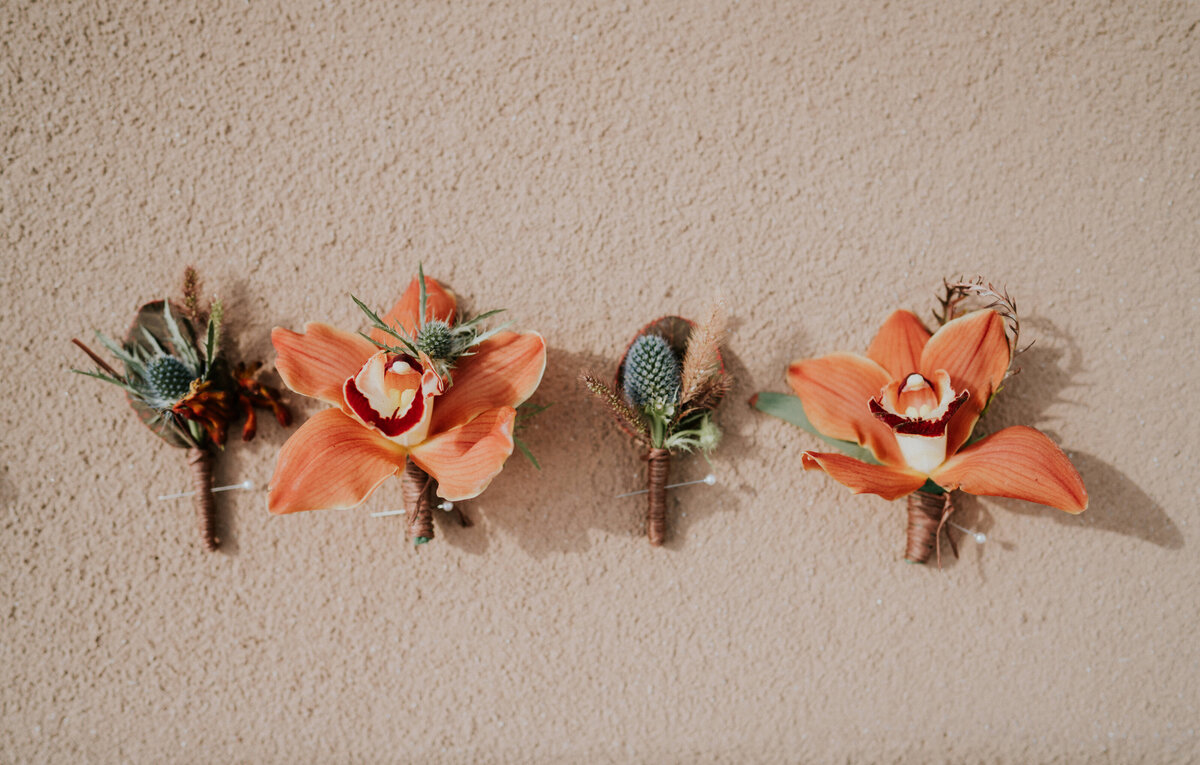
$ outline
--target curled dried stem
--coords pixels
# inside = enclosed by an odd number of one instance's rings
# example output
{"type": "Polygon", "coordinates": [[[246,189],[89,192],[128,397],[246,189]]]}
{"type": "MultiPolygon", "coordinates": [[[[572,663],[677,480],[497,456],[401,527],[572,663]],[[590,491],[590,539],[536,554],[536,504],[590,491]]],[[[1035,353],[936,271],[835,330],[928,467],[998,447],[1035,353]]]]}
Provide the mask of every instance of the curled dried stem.
{"type": "Polygon", "coordinates": [[[943,280],[943,294],[937,298],[941,310],[932,312],[941,326],[973,309],[989,309],[995,311],[1004,320],[1010,355],[1010,367],[1005,377],[1010,377],[1021,370],[1011,367],[1017,356],[1029,348],[1033,343],[1020,348],[1020,321],[1016,302],[1005,288],[997,287],[979,276],[969,280],[963,277],[955,281],[943,280]]]}

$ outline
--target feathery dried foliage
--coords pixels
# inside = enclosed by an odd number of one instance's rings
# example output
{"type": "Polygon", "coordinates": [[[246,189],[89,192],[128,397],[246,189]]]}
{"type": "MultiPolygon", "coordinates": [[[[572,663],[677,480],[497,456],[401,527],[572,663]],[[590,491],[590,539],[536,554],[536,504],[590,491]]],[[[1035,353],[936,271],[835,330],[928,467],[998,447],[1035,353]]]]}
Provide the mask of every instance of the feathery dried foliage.
{"type": "Polygon", "coordinates": [[[708,320],[694,329],[689,338],[682,365],[681,404],[684,408],[712,408],[730,387],[727,376],[722,373],[719,349],[725,338],[727,329],[723,302],[717,302],[714,306],[708,320]],[[703,401],[710,401],[706,406],[703,401]]]}
{"type": "Polygon", "coordinates": [[[350,297],[370,321],[373,328],[381,331],[400,345],[393,345],[380,341],[365,333],[361,335],[378,347],[391,353],[408,355],[416,357],[424,352],[433,363],[439,375],[452,381],[452,370],[459,357],[473,355],[474,348],[507,328],[509,324],[505,323],[485,331],[481,330],[481,323],[506,309],[491,310],[468,319],[456,320],[428,319],[426,307],[428,298],[423,266],[418,263],[418,278],[420,289],[417,333],[412,336],[400,326],[389,325],[373,310],[355,296],[350,297]]]}
{"type": "Polygon", "coordinates": [[[623,424],[629,427],[635,434],[635,438],[642,442],[646,442],[649,435],[649,429],[643,417],[637,412],[615,391],[591,372],[582,372],[579,378],[589,390],[608,407],[609,411],[619,424],[623,424]]]}
{"type": "Polygon", "coordinates": [[[1019,368],[1012,368],[1012,361],[1031,346],[1019,347],[1020,331],[1020,321],[1016,303],[1005,288],[999,288],[979,276],[969,280],[961,277],[956,281],[943,280],[944,292],[938,299],[941,311],[932,311],[941,326],[971,310],[988,309],[996,311],[1004,321],[1011,355],[1010,368],[1006,376],[1012,376],[1019,372],[1019,368]]]}
{"type": "Polygon", "coordinates": [[[733,385],[732,377],[726,373],[721,373],[704,382],[693,398],[686,404],[682,406],[679,418],[681,421],[696,413],[713,410],[729,392],[733,385]]]}

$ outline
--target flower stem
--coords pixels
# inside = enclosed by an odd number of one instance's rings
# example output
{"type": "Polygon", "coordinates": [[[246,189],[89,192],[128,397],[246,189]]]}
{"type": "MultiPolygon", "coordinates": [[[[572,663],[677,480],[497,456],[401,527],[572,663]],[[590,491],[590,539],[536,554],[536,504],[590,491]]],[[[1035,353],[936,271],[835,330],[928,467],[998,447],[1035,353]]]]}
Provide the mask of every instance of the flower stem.
{"type": "Polygon", "coordinates": [[[202,448],[189,448],[188,453],[188,463],[192,473],[194,490],[193,504],[196,511],[198,526],[205,549],[211,552],[218,549],[220,541],[216,534],[216,522],[215,499],[212,491],[214,458],[211,452],[202,448]]]}
{"type": "Polygon", "coordinates": [[[414,545],[423,545],[434,538],[431,503],[429,497],[433,479],[409,458],[402,479],[402,494],[406,510],[407,534],[414,545]]]}
{"type": "MultiPolygon", "coordinates": [[[[918,490],[908,495],[907,500],[908,521],[905,560],[910,563],[926,564],[936,549],[939,569],[941,565],[940,546],[940,535],[946,520],[954,509],[950,491],[939,494],[918,490]]],[[[957,558],[957,549],[948,535],[953,550],[957,558]]]]}
{"type": "Polygon", "coordinates": [[[651,546],[661,546],[665,540],[666,508],[666,487],[668,480],[670,461],[670,451],[660,448],[652,448],[647,457],[648,465],[647,474],[648,496],[647,533],[651,546]]]}

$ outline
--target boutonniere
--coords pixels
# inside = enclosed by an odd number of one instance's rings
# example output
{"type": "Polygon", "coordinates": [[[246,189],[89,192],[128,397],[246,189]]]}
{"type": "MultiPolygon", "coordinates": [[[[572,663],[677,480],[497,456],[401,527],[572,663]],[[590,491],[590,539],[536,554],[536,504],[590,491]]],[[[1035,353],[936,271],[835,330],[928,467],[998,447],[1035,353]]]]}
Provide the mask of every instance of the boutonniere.
{"type": "Polygon", "coordinates": [[[484,491],[516,447],[517,408],[536,391],[545,369],[546,350],[543,338],[535,332],[518,333],[499,327],[484,332],[481,323],[500,311],[490,311],[460,322],[455,295],[420,270],[394,307],[382,317],[355,298],[372,325],[369,334],[351,334],[321,323],[307,323],[302,334],[278,327],[272,333],[278,371],[289,389],[333,405],[308,419],[282,447],[270,488],[269,510],[276,515],[308,510],[353,508],[364,502],[385,479],[401,472],[409,539],[420,545],[434,537],[431,495],[442,497],[445,510],[484,491]]]}
{"type": "Polygon", "coordinates": [[[936,548],[940,565],[940,536],[954,509],[953,492],[1017,498],[1075,513],[1085,510],[1089,501],[1082,480],[1065,454],[1046,435],[1028,426],[1012,426],[983,437],[974,434],[977,423],[1009,375],[1017,352],[1020,328],[1015,302],[1003,291],[981,281],[948,283],[936,315],[939,326],[932,335],[912,312],[897,311],[887,318],[864,356],[844,352],[795,362],[788,368],[787,379],[796,396],[761,392],[751,402],[759,409],[801,426],[844,453],[805,451],[801,458],[805,470],[821,470],[856,493],[873,493],[890,500],[907,497],[908,525],[905,561],[925,564],[936,548]]]}
{"type": "Polygon", "coordinates": [[[662,546],[666,537],[666,491],[672,455],[698,449],[708,454],[720,442],[721,432],[714,420],[714,412],[732,385],[732,378],[724,367],[720,347],[726,334],[722,308],[719,304],[701,327],[679,316],[664,317],[644,327],[629,344],[618,365],[614,386],[609,386],[593,373],[585,373],[580,377],[585,386],[606,405],[620,427],[640,446],[646,449],[647,475],[647,535],[652,546],[662,546]]]}
{"type": "Polygon", "coordinates": [[[120,387],[134,410],[153,433],[172,446],[185,449],[193,478],[194,502],[203,544],[210,551],[218,548],[212,478],[215,456],[225,445],[228,428],[243,416],[242,440],[249,441],[255,436],[257,424],[256,408],[271,409],[281,426],[290,425],[290,413],[281,402],[278,391],[256,381],[260,363],[231,365],[224,355],[221,340],[223,308],[219,300],[203,306],[199,294],[199,278],[190,266],[185,273],[182,301],[159,300],[141,306],[125,339],[119,343],[97,331],[97,340],[119,361],[124,371],[118,371],[77,338],[72,341],[96,363],[96,371],[72,370],[120,387]]]}

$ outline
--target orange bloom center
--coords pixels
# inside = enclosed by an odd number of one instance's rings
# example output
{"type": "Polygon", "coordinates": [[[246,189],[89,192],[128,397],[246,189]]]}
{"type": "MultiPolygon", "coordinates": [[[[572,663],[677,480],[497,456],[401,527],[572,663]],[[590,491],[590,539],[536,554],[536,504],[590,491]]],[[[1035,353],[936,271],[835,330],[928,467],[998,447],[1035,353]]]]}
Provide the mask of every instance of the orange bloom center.
{"type": "Polygon", "coordinates": [[[956,394],[946,370],[937,370],[932,381],[917,373],[912,373],[885,386],[877,397],[870,400],[869,405],[873,415],[892,429],[906,463],[915,470],[928,475],[947,459],[947,428],[954,415],[969,396],[969,391],[956,394]]]}
{"type": "Polygon", "coordinates": [[[359,421],[392,441],[404,446],[411,446],[425,440],[432,415],[434,398],[444,392],[444,382],[433,369],[427,359],[417,359],[407,355],[380,351],[369,359],[356,375],[347,379],[342,389],[346,406],[359,421]]]}

